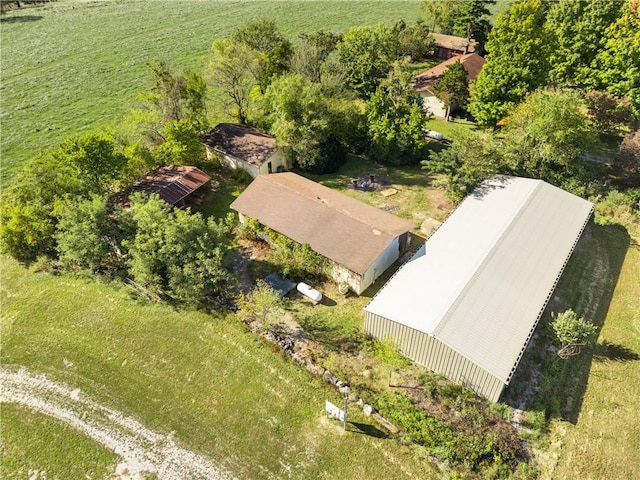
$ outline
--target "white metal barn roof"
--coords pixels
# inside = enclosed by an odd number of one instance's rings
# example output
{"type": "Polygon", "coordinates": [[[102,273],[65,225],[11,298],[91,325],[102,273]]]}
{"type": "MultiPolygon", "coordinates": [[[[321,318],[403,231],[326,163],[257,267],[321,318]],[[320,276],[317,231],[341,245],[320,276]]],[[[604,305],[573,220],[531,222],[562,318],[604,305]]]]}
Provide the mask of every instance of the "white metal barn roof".
{"type": "Polygon", "coordinates": [[[522,351],[592,211],[593,204],[542,181],[515,177],[497,176],[485,182],[468,197],[433,235],[409,263],[405,264],[365,309],[370,312],[435,337],[503,381],[508,383],[522,351]]]}

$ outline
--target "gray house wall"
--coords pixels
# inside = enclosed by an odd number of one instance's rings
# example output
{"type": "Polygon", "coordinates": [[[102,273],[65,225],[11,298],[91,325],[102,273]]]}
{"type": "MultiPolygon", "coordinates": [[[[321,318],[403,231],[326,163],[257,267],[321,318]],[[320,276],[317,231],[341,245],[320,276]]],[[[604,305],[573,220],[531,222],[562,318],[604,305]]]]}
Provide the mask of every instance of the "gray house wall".
{"type": "Polygon", "coordinates": [[[382,339],[388,337],[394,339],[401,353],[415,362],[427,368],[443,375],[451,381],[464,385],[484,397],[494,402],[498,400],[505,386],[504,382],[482,368],[442,342],[435,337],[367,311],[365,311],[365,331],[372,336],[382,339]]]}
{"type": "MultiPolygon", "coordinates": [[[[407,233],[395,238],[372,264],[368,268],[363,275],[353,272],[343,265],[334,264],[331,274],[333,279],[338,283],[347,283],[352,291],[359,296],[382,275],[398,259],[401,253],[401,238],[407,238],[407,233]]],[[[405,239],[405,248],[407,243],[405,239]]]]}
{"type": "Polygon", "coordinates": [[[253,178],[263,174],[275,173],[284,168],[286,171],[289,167],[287,160],[284,154],[281,150],[277,150],[267,161],[265,161],[259,166],[250,163],[242,159],[216,149],[208,145],[205,145],[208,159],[217,158],[226,169],[241,169],[247,172],[253,178]],[[268,170],[271,166],[271,171],[268,170]]]}

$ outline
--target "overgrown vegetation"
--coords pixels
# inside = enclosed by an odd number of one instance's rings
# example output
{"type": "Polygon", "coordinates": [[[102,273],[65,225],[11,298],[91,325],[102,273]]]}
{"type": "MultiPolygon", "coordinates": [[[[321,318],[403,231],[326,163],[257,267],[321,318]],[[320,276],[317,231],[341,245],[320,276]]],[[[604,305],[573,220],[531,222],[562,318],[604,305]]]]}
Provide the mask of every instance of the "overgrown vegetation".
{"type": "Polygon", "coordinates": [[[309,245],[296,242],[281,234],[261,224],[253,219],[245,219],[244,223],[238,226],[238,233],[243,237],[250,240],[260,240],[266,242],[271,249],[269,257],[270,263],[275,266],[284,277],[291,277],[295,279],[306,279],[323,282],[328,279],[330,271],[330,261],[311,249],[309,245]]]}
{"type": "Polygon", "coordinates": [[[455,399],[455,414],[450,417],[440,415],[436,416],[421,408],[416,408],[412,400],[408,395],[396,392],[387,393],[378,397],[377,403],[382,413],[393,422],[405,430],[410,440],[424,446],[431,455],[449,462],[454,468],[462,466],[472,472],[482,473],[482,478],[501,478],[510,475],[520,460],[520,445],[518,437],[506,422],[500,421],[486,410],[486,406],[478,405],[475,395],[460,388],[455,399]]]}

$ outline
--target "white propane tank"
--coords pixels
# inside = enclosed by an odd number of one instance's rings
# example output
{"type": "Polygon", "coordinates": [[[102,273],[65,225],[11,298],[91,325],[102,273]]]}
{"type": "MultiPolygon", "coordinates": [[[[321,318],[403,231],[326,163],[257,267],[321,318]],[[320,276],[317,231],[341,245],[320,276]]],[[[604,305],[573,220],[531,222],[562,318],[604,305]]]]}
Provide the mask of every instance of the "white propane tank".
{"type": "Polygon", "coordinates": [[[309,298],[315,303],[319,303],[322,299],[322,294],[318,291],[314,289],[304,282],[300,282],[297,286],[297,290],[304,295],[309,298]]]}

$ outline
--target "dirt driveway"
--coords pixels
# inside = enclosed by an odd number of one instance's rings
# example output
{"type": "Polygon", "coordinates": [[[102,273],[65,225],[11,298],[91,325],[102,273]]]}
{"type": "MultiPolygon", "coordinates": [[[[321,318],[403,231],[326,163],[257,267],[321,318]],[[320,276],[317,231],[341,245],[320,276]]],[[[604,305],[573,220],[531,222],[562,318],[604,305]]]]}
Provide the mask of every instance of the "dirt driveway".
{"type": "Polygon", "coordinates": [[[0,368],[0,403],[16,403],[57,419],[77,430],[116,453],[121,459],[112,478],[122,480],[134,480],[143,479],[154,473],[160,479],[174,480],[193,479],[225,479],[234,478],[213,465],[209,459],[181,447],[175,441],[172,434],[164,435],[149,430],[136,420],[110,408],[94,402],[80,391],[52,381],[43,375],[35,375],[24,369],[13,371],[0,368]]]}

